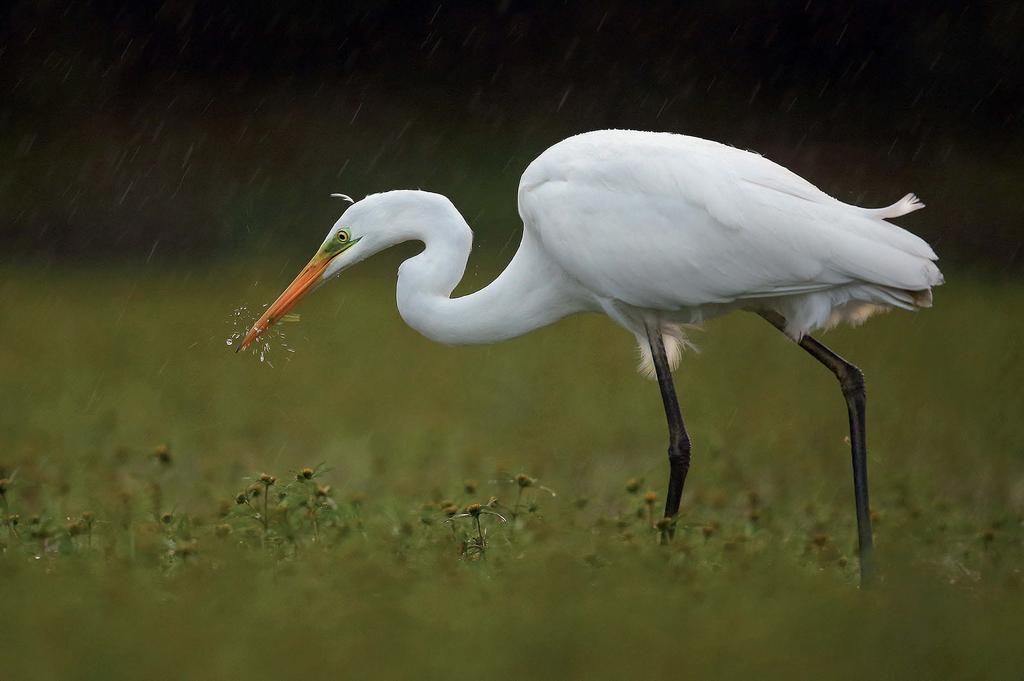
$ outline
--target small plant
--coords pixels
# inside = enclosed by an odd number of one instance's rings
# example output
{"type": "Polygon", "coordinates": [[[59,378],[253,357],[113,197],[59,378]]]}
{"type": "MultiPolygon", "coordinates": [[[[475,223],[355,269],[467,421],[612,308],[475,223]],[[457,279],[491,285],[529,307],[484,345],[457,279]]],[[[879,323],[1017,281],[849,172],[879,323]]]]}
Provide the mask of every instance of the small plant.
{"type": "Polygon", "coordinates": [[[276,484],[276,477],[267,473],[262,473],[259,477],[259,482],[263,487],[263,512],[261,517],[263,522],[264,535],[269,529],[269,515],[268,511],[269,497],[269,488],[276,484]]]}
{"type": "Polygon", "coordinates": [[[92,548],[93,529],[95,521],[95,514],[90,511],[86,511],[81,514],[81,522],[84,527],[87,539],[87,548],[92,548]]]}
{"type": "Polygon", "coordinates": [[[481,516],[490,515],[495,516],[502,522],[506,522],[505,517],[491,509],[489,505],[483,505],[476,502],[465,507],[462,512],[451,515],[446,522],[452,523],[461,518],[472,518],[475,525],[476,535],[468,540],[463,549],[466,556],[472,558],[486,559],[486,534],[481,525],[481,516]]]}
{"type": "MultiPolygon", "coordinates": [[[[305,522],[297,522],[298,517],[308,521],[313,543],[323,542],[325,518],[336,519],[338,506],[334,499],[334,493],[330,485],[322,484],[321,477],[327,470],[322,464],[315,467],[303,467],[291,473],[284,483],[271,473],[262,473],[247,487],[235,496],[236,517],[245,516],[258,523],[264,548],[272,542],[279,546],[295,548],[301,535],[300,527],[306,527],[305,522]]],[[[362,497],[356,495],[352,501],[354,513],[362,501],[362,497]]],[[[225,536],[223,529],[215,529],[217,536],[225,536]]],[[[226,512],[222,517],[232,515],[226,512]]]]}
{"type": "Polygon", "coordinates": [[[262,484],[258,483],[249,485],[246,489],[236,495],[235,501],[238,506],[245,506],[250,512],[249,516],[261,526],[264,543],[269,530],[268,503],[267,499],[269,495],[264,492],[272,484],[269,480],[273,479],[273,476],[268,476],[268,484],[262,484]],[[263,507],[262,512],[253,501],[258,500],[262,495],[263,499],[263,507]]]}
{"type": "MultiPolygon", "coordinates": [[[[515,502],[513,506],[510,510],[510,515],[514,530],[516,520],[519,516],[524,501],[524,497],[528,490],[533,489],[537,489],[545,492],[549,494],[553,497],[558,495],[553,489],[538,484],[538,480],[521,472],[510,481],[515,484],[517,489],[515,502]]],[[[532,514],[537,508],[536,504],[532,504],[527,508],[532,514]]],[[[497,501],[495,498],[490,505],[494,505],[497,501]]]]}
{"type": "Polygon", "coordinates": [[[511,515],[513,524],[517,518],[524,490],[531,487],[536,484],[536,480],[522,473],[516,476],[515,480],[517,487],[517,495],[515,504],[511,515]]]}
{"type": "Polygon", "coordinates": [[[29,533],[30,537],[38,542],[38,555],[41,556],[47,552],[48,541],[54,534],[48,519],[44,519],[38,515],[33,515],[29,521],[29,533]]]}
{"type": "Polygon", "coordinates": [[[155,448],[153,455],[156,461],[163,466],[170,466],[172,463],[172,459],[170,447],[166,444],[161,444],[155,448]]]}
{"type": "Polygon", "coordinates": [[[674,534],[676,523],[676,518],[672,517],[662,517],[653,525],[659,534],[659,543],[663,545],[667,544],[670,541],[674,534]]]}
{"type": "Polygon", "coordinates": [[[313,532],[313,542],[321,543],[320,518],[324,511],[332,511],[337,507],[332,498],[332,490],[330,486],[318,483],[318,478],[324,471],[322,464],[315,468],[307,466],[299,470],[295,476],[296,483],[302,491],[303,497],[300,505],[306,509],[306,515],[310,521],[313,532]]]}
{"type": "Polygon", "coordinates": [[[643,499],[646,510],[648,526],[654,527],[653,512],[654,514],[654,506],[657,500],[657,493],[653,491],[648,491],[643,494],[643,499]]]}
{"type": "Polygon", "coordinates": [[[85,531],[84,523],[79,519],[69,519],[66,523],[64,528],[69,538],[73,539],[78,536],[84,533],[85,531]]]}
{"type": "Polygon", "coordinates": [[[17,528],[20,521],[20,516],[17,514],[6,515],[6,523],[12,538],[20,538],[17,528]]]}

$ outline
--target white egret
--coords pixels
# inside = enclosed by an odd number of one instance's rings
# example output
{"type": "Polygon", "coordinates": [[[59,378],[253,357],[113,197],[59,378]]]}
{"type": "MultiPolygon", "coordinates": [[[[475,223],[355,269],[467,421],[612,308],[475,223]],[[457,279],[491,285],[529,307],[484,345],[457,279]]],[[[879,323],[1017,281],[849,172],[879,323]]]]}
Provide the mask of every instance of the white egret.
{"type": "Polygon", "coordinates": [[[943,282],[933,250],[921,238],[885,221],[924,207],[912,193],[886,208],[864,209],[833,199],[801,177],[759,155],[703,139],[668,133],[609,130],[579,134],[552,146],[531,163],[520,180],[517,205],[525,227],[520,247],[506,269],[488,286],[470,295],[449,298],[462,278],[472,246],[472,231],[447,197],[423,191],[399,190],[370,195],[347,208],[310,262],[250,330],[238,349],[244,349],[296,304],[303,295],[350,266],[386,248],[410,240],[423,242],[424,250],[399,266],[396,301],[403,320],[426,337],[449,345],[490,343],[516,337],[577,312],[602,312],[636,336],[641,352],[641,371],[658,379],[669,428],[669,477],[665,517],[677,515],[692,448],[680,412],[671,373],[686,342],[682,327],[740,309],[760,314],[836,375],[848,406],[861,573],[865,580],[872,572],[865,433],[865,396],[862,372],[808,334],[841,322],[860,323],[874,312],[889,308],[911,310],[931,306],[931,288],[943,282]]]}

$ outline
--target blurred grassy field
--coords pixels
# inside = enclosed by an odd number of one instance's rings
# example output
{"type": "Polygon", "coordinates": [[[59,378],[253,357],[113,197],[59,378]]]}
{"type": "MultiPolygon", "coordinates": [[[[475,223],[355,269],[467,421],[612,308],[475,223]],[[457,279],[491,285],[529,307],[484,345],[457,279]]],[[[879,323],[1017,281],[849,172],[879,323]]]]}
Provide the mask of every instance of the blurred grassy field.
{"type": "MultiPolygon", "coordinates": [[[[0,477],[11,477],[4,499],[20,524],[0,529],[0,666],[3,678],[380,678],[735,678],[1019,678],[1024,594],[1024,450],[1021,434],[1024,285],[949,271],[931,312],[883,315],[859,330],[837,329],[824,340],[865,369],[869,392],[869,454],[878,557],[886,578],[875,590],[858,591],[845,409],[833,378],[760,320],[739,315],[710,323],[695,339],[703,353],[686,357],[675,378],[696,449],[677,537],[664,547],[646,521],[643,498],[624,489],[632,477],[662,497],[665,479],[663,416],[656,386],[636,376],[632,338],[603,318],[578,317],[497,347],[451,348],[434,345],[403,325],[395,309],[393,284],[400,251],[351,271],[302,305],[302,322],[286,328],[294,353],[267,367],[226,347],[231,309],[270,301],[300,262],[211,262],[185,265],[0,268],[4,316],[0,357],[0,477]],[[324,510],[321,543],[298,506],[273,513],[268,534],[232,500],[263,470],[276,475],[281,490],[300,468],[323,462],[335,507],[324,510]],[[502,525],[489,516],[486,560],[460,558],[458,544],[472,529],[466,518],[446,525],[439,501],[514,503],[517,488],[506,480],[519,472],[535,477],[558,496],[529,487],[519,523],[502,525]],[[81,513],[95,514],[91,533],[82,534],[81,513]],[[161,443],[170,446],[170,464],[152,455],[161,443]]],[[[499,267],[474,266],[466,289],[483,284],[499,267]]]]}

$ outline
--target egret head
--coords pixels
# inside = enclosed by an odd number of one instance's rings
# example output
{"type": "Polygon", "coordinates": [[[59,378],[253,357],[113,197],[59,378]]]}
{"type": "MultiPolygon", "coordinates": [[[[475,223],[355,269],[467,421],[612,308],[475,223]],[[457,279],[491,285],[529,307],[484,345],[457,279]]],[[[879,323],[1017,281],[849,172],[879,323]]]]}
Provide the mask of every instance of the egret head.
{"type": "MultiPolygon", "coordinates": [[[[400,190],[371,195],[351,204],[332,227],[321,245],[312,258],[277,299],[253,325],[239,346],[238,351],[245,349],[292,308],[307,294],[345,269],[390,246],[415,237],[417,225],[438,215],[455,210],[448,199],[440,195],[422,191],[400,190]]],[[[341,194],[335,196],[352,202],[351,198],[341,194]]]]}

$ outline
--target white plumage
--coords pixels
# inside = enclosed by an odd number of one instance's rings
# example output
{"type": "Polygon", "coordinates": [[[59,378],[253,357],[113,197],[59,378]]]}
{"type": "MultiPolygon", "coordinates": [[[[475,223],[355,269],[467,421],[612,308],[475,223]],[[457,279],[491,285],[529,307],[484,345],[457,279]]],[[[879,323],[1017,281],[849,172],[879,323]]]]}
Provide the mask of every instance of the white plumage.
{"type": "MultiPolygon", "coordinates": [[[[469,226],[447,198],[428,192],[404,190],[372,195],[350,206],[324,239],[316,279],[322,281],[380,250],[406,240],[421,240],[426,249],[400,267],[397,299],[402,318],[426,336],[449,344],[488,343],[516,336],[578,311],[603,312],[636,335],[641,352],[641,371],[654,376],[646,325],[661,327],[668,355],[674,367],[687,342],[680,325],[698,323],[737,309],[777,312],[786,319],[785,331],[793,338],[844,321],[857,324],[881,309],[929,307],[932,287],[943,283],[932,248],[920,238],[885,221],[924,207],[912,193],[885,209],[863,209],[834,199],[797,175],[759,155],[703,139],[668,133],[607,130],[579,134],[550,147],[528,166],[519,184],[518,205],[525,226],[522,243],[511,263],[493,283],[478,292],[455,299],[449,297],[463,275],[473,240],[469,226]],[[343,255],[329,250],[343,230],[350,242],[343,255]]],[[[276,303],[252,329],[265,328],[287,310],[276,303]]],[[[285,295],[289,308],[299,298],[285,295]]]]}

